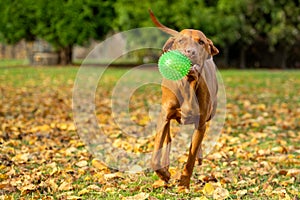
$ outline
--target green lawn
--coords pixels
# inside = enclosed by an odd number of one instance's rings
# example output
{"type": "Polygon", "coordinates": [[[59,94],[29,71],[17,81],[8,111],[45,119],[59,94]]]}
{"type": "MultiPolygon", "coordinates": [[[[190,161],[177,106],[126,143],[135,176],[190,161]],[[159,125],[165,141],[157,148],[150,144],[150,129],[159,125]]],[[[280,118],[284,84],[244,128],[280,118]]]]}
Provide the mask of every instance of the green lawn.
{"type": "MultiPolygon", "coordinates": [[[[221,70],[227,97],[227,112],[225,125],[214,151],[205,158],[202,167],[196,166],[194,172],[189,193],[178,193],[175,181],[176,175],[182,168],[183,162],[172,163],[171,167],[173,178],[167,188],[162,187],[156,175],[149,170],[136,174],[117,172],[106,167],[96,160],[79,138],[73,121],[72,104],[72,91],[78,67],[0,67],[0,199],[217,199],[223,196],[229,199],[300,199],[300,192],[300,100],[299,96],[300,86],[300,71],[254,70],[221,70]]],[[[96,114],[100,123],[108,123],[107,130],[108,134],[117,135],[114,139],[122,139],[122,135],[114,126],[107,103],[114,85],[127,70],[123,68],[110,68],[106,72],[101,86],[97,89],[96,98],[96,114]]],[[[134,97],[135,104],[131,107],[138,123],[140,116],[139,111],[143,112],[143,105],[148,105],[159,101],[159,87],[140,89],[134,97]]],[[[146,69],[141,73],[145,76],[158,72],[152,69],[146,69]]],[[[154,141],[150,141],[145,150],[150,150],[154,141]]]]}
{"type": "Polygon", "coordinates": [[[28,65],[29,61],[26,59],[1,59],[0,62],[0,67],[8,67],[17,66],[24,65],[28,65]]]}

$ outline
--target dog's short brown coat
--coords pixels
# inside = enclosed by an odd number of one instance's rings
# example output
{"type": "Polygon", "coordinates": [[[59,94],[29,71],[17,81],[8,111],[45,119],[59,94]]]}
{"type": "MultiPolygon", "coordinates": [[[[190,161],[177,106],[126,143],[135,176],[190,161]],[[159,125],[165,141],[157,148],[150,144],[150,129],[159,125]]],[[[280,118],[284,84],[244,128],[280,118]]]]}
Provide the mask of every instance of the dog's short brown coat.
{"type": "Polygon", "coordinates": [[[195,129],[189,151],[188,159],[181,175],[179,185],[185,188],[189,188],[190,180],[196,160],[201,164],[202,160],[202,152],[201,145],[208,123],[215,114],[217,105],[217,95],[218,87],[216,75],[216,68],[211,56],[218,54],[218,49],[213,45],[212,41],[205,36],[200,30],[185,29],[180,32],[171,29],[163,25],[159,22],[150,10],[150,15],[153,22],[162,30],[174,36],[169,38],[163,47],[164,52],[171,50],[178,50],[189,58],[192,62],[192,66],[189,74],[179,81],[174,81],[163,79],[162,84],[162,107],[160,116],[157,125],[157,130],[152,158],[152,167],[161,179],[168,182],[170,178],[170,174],[168,170],[169,166],[169,155],[171,146],[170,125],[170,120],[174,119],[183,124],[195,124],[195,129]]]}

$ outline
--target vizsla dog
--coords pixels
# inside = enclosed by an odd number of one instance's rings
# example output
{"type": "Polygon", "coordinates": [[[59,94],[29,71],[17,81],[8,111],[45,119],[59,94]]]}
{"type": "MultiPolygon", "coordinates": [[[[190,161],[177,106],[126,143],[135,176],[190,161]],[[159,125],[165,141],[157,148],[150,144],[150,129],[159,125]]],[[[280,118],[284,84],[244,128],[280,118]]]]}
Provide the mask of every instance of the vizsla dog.
{"type": "Polygon", "coordinates": [[[151,18],[155,25],[163,31],[173,36],[169,38],[163,47],[164,52],[171,50],[178,50],[185,55],[191,60],[192,64],[189,74],[179,81],[174,81],[163,79],[162,84],[162,107],[160,116],[157,125],[157,131],[155,139],[154,149],[151,162],[152,167],[160,178],[166,182],[170,180],[170,174],[168,170],[169,166],[169,156],[171,144],[170,127],[170,120],[174,119],[183,124],[195,124],[195,130],[193,134],[189,152],[188,159],[185,165],[179,181],[179,186],[188,189],[190,184],[190,180],[196,160],[196,158],[201,166],[202,160],[202,153],[201,144],[204,137],[208,122],[214,117],[217,105],[217,94],[218,88],[216,74],[216,68],[211,56],[217,55],[219,51],[208,38],[199,30],[185,29],[180,32],[171,29],[163,25],[159,22],[151,11],[149,11],[151,18]]]}

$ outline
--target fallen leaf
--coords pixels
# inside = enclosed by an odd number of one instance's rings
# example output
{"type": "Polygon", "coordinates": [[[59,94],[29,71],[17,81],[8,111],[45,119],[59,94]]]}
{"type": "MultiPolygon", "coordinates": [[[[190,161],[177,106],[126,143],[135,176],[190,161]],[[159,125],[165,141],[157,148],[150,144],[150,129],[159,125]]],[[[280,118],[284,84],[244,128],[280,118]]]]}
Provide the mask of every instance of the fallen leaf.
{"type": "Polygon", "coordinates": [[[145,199],[149,198],[150,195],[147,193],[142,192],[142,193],[137,194],[133,196],[125,197],[121,198],[124,200],[147,200],[145,199]]]}
{"type": "Polygon", "coordinates": [[[264,193],[268,196],[272,195],[273,187],[270,185],[269,185],[264,189],[264,193]]]}
{"type": "Polygon", "coordinates": [[[165,181],[164,181],[160,179],[158,180],[156,180],[152,185],[153,189],[154,188],[164,187],[166,185],[165,181]]]}
{"type": "Polygon", "coordinates": [[[245,189],[244,190],[240,190],[236,192],[237,197],[240,198],[246,195],[248,191],[245,189]]]}
{"type": "Polygon", "coordinates": [[[32,128],[31,128],[30,132],[35,132],[40,131],[45,132],[51,130],[51,127],[49,125],[45,124],[40,126],[36,126],[32,128]]]}
{"type": "Polygon", "coordinates": [[[102,162],[96,159],[93,159],[92,162],[92,166],[93,166],[98,169],[100,170],[104,170],[107,169],[107,166],[102,162]]]}
{"type": "Polygon", "coordinates": [[[294,184],[296,179],[297,178],[293,177],[292,178],[288,180],[278,182],[280,181],[277,182],[282,186],[285,186],[286,188],[286,186],[294,184]]]}
{"type": "Polygon", "coordinates": [[[278,147],[273,147],[271,150],[271,151],[281,153],[287,153],[288,152],[286,148],[281,146],[276,146],[278,147]]]}
{"type": "Polygon", "coordinates": [[[27,162],[29,159],[30,154],[29,153],[25,153],[23,154],[18,154],[12,158],[12,161],[16,163],[20,163],[19,164],[27,162]]]}
{"type": "Polygon", "coordinates": [[[86,188],[81,190],[78,192],[79,197],[80,196],[88,193],[90,192],[90,190],[86,188]]]}
{"type": "Polygon", "coordinates": [[[158,198],[151,196],[149,196],[148,200],[160,200],[158,198]]]}
{"type": "Polygon", "coordinates": [[[33,191],[37,189],[37,186],[33,184],[28,184],[30,185],[27,185],[23,187],[19,188],[19,190],[20,190],[22,195],[24,195],[28,193],[29,191],[33,191]]]}
{"type": "Polygon", "coordinates": [[[107,180],[115,179],[122,178],[123,178],[123,174],[119,172],[116,173],[106,174],[105,173],[104,178],[107,180]]]}
{"type": "Polygon", "coordinates": [[[192,198],[192,200],[208,200],[208,198],[204,196],[200,197],[192,198]]]}
{"type": "Polygon", "coordinates": [[[87,189],[96,191],[100,191],[101,189],[99,186],[95,185],[89,185],[87,188],[87,189]]]}
{"type": "Polygon", "coordinates": [[[138,165],[135,165],[131,167],[128,171],[130,173],[141,173],[143,171],[142,167],[138,165]]]}
{"type": "Polygon", "coordinates": [[[279,173],[281,175],[285,175],[283,176],[287,175],[288,171],[286,170],[280,170],[279,173]]]}
{"type": "Polygon", "coordinates": [[[62,183],[58,188],[59,191],[66,191],[74,189],[73,188],[72,184],[68,182],[65,181],[63,182],[62,183]]]}
{"type": "Polygon", "coordinates": [[[48,179],[46,183],[51,189],[53,192],[56,192],[58,188],[58,184],[57,186],[55,179],[48,179]]]}
{"type": "Polygon", "coordinates": [[[80,161],[75,164],[77,167],[84,167],[88,165],[88,162],[84,160],[82,161],[80,161]]]}
{"type": "Polygon", "coordinates": [[[218,187],[214,190],[213,195],[213,199],[220,200],[221,200],[225,199],[229,197],[229,191],[227,189],[219,187],[218,187]]]}
{"type": "Polygon", "coordinates": [[[187,188],[183,186],[178,186],[177,191],[177,193],[185,194],[189,194],[190,193],[190,189],[187,188]]]}
{"type": "Polygon", "coordinates": [[[206,183],[202,191],[203,191],[203,194],[206,195],[210,196],[213,195],[214,189],[214,188],[213,184],[209,182],[210,183],[206,183]]]}
{"type": "Polygon", "coordinates": [[[286,175],[289,176],[296,176],[300,174],[300,169],[290,169],[288,170],[286,175]]]}
{"type": "Polygon", "coordinates": [[[66,196],[66,199],[69,200],[78,200],[82,198],[78,196],[74,196],[72,195],[70,196],[66,196]]]}
{"type": "Polygon", "coordinates": [[[254,187],[250,189],[249,188],[249,192],[254,193],[258,192],[260,187],[258,186],[256,187],[254,187]]]}

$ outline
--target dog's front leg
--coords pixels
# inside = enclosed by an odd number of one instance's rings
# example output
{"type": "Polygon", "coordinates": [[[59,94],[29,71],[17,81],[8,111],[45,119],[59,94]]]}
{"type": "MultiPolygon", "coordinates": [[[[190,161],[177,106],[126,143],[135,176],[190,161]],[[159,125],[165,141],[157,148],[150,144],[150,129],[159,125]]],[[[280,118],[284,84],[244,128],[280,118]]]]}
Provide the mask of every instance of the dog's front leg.
{"type": "Polygon", "coordinates": [[[198,161],[198,165],[202,165],[203,158],[203,154],[202,145],[200,145],[197,155],[196,161],[197,160],[198,161]]]}
{"type": "Polygon", "coordinates": [[[190,146],[188,158],[186,165],[184,167],[180,180],[179,186],[181,186],[185,188],[189,188],[190,183],[190,179],[192,175],[195,162],[196,159],[199,154],[198,154],[201,147],[201,144],[205,133],[206,127],[207,126],[203,125],[196,129],[193,135],[192,142],[190,146]]]}
{"type": "Polygon", "coordinates": [[[160,178],[166,182],[168,182],[170,178],[170,174],[168,170],[169,166],[169,155],[171,146],[170,127],[170,121],[167,117],[166,111],[164,110],[163,109],[158,120],[157,129],[157,133],[155,139],[154,150],[152,156],[152,167],[160,178]]]}

